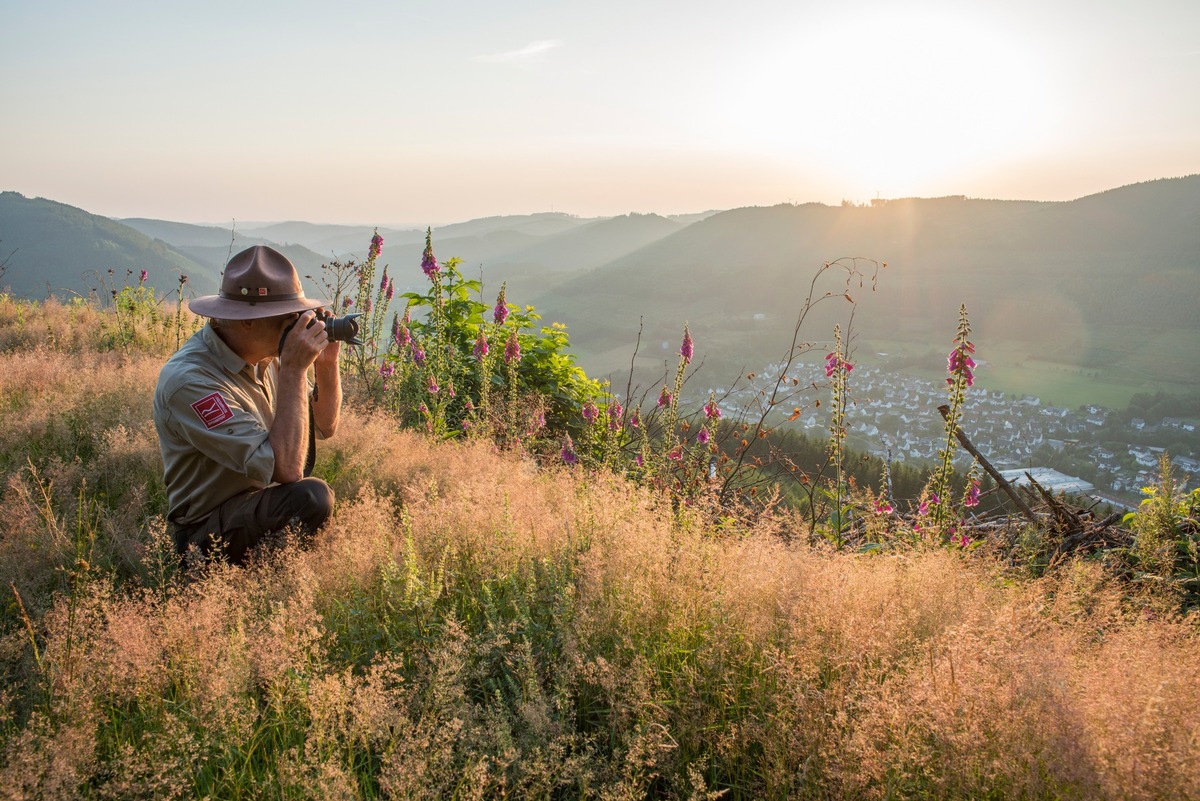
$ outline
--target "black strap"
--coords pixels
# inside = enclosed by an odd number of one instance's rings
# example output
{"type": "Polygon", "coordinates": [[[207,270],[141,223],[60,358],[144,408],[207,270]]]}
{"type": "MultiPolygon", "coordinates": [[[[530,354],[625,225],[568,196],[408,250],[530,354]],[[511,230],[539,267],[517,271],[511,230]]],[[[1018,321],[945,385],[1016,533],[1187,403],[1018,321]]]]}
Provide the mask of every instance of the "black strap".
{"type": "Polygon", "coordinates": [[[317,388],[314,384],[312,399],[308,405],[309,421],[307,439],[307,448],[306,459],[303,473],[304,477],[309,477],[311,474],[315,465],[316,458],[315,417],[312,402],[317,399],[317,388]]]}

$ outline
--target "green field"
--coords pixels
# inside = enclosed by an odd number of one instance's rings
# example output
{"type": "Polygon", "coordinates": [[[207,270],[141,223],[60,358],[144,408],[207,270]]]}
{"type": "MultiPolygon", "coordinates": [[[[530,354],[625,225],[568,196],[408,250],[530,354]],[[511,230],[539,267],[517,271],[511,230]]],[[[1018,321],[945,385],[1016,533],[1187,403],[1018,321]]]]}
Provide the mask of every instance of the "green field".
{"type": "MultiPolygon", "coordinates": [[[[978,347],[977,387],[1014,395],[1035,395],[1048,404],[1072,409],[1092,404],[1123,410],[1135,394],[1160,391],[1176,395],[1194,395],[1200,388],[1200,331],[1135,328],[1091,330],[1086,325],[1064,326],[1053,343],[975,341],[978,347]]],[[[740,373],[759,370],[782,355],[787,343],[782,335],[773,337],[762,331],[732,331],[711,342],[697,337],[696,355],[705,365],[697,380],[706,386],[728,386],[740,373]]],[[[945,377],[945,360],[952,331],[943,344],[933,345],[926,339],[856,338],[852,344],[852,358],[855,362],[938,381],[945,377]]],[[[631,332],[627,342],[592,351],[586,342],[575,343],[581,364],[592,376],[612,376],[614,385],[625,385],[637,332],[631,332]]],[[[677,334],[656,331],[643,337],[637,360],[638,380],[652,382],[666,370],[673,371],[677,356],[677,334]]]]}
{"type": "MultiPolygon", "coordinates": [[[[1178,395],[1194,394],[1199,384],[1195,355],[1200,353],[1200,331],[1163,332],[1157,329],[1124,329],[1120,331],[1084,332],[1082,326],[1066,329],[1057,344],[1035,346],[1022,342],[978,343],[980,367],[976,372],[978,387],[1018,395],[1034,395],[1051,405],[1070,408],[1093,404],[1115,409],[1124,409],[1134,394],[1161,391],[1178,395]]],[[[858,341],[855,354],[859,362],[932,379],[944,378],[944,354],[933,351],[928,344],[897,340],[873,339],[858,341]]]]}

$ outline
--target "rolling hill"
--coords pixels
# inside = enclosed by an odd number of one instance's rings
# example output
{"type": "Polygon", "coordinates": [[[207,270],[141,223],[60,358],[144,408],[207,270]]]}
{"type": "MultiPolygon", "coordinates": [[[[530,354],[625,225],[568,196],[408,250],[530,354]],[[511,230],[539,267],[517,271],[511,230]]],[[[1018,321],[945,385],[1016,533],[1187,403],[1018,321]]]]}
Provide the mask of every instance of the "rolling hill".
{"type": "Polygon", "coordinates": [[[29,199],[16,192],[1,192],[0,197],[0,249],[8,265],[2,283],[18,296],[43,298],[49,294],[87,294],[115,284],[119,287],[128,279],[130,271],[148,270],[150,283],[162,292],[174,289],[180,274],[187,274],[196,291],[209,291],[216,286],[218,272],[207,269],[178,250],[120,223],[68,205],[41,198],[29,199]]]}
{"type": "MultiPolygon", "coordinates": [[[[825,262],[846,256],[862,256],[888,262],[873,293],[868,282],[850,288],[860,307],[854,326],[864,339],[937,348],[952,335],[960,302],[968,306],[979,339],[1011,344],[1031,355],[1075,367],[1120,368],[1129,380],[1160,379],[1200,382],[1200,369],[1192,357],[1200,343],[1200,322],[1193,310],[1200,293],[1200,175],[1134,185],[1069,202],[1047,203],[950,198],[893,200],[864,207],[835,207],[813,204],[735,209],[717,214],[550,289],[534,300],[547,315],[569,322],[584,365],[600,375],[626,364],[642,318],[645,322],[644,340],[670,342],[688,319],[699,341],[711,343],[710,355],[724,371],[765,364],[786,344],[813,273],[825,262]],[[605,362],[601,355],[610,350],[623,354],[605,362]]],[[[806,338],[825,339],[844,308],[825,304],[838,315],[816,315],[806,338]]],[[[833,280],[823,288],[839,294],[846,287],[833,280]]]]}

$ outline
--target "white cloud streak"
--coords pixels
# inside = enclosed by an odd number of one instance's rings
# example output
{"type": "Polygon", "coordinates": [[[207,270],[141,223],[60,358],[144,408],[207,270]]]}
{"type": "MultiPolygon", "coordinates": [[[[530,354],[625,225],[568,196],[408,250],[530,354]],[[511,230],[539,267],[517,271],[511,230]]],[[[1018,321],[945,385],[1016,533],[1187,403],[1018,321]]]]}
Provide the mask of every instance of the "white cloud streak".
{"type": "Polygon", "coordinates": [[[537,40],[520,49],[498,53],[480,55],[475,58],[476,61],[488,63],[502,63],[525,64],[541,61],[545,54],[552,50],[563,46],[564,42],[560,40],[537,40]]]}

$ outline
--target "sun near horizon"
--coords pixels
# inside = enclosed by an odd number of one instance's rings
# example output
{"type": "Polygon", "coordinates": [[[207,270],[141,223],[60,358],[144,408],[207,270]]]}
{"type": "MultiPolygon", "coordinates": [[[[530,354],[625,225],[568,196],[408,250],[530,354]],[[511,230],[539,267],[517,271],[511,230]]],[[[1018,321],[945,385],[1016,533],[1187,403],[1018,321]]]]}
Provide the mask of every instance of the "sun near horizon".
{"type": "Polygon", "coordinates": [[[113,217],[151,217],[191,222],[297,220],[334,223],[417,224],[556,210],[587,217],[639,212],[682,213],[784,202],[864,202],[876,197],[964,195],[1004,199],[1067,200],[1130,183],[1200,172],[1200,45],[1200,4],[1171,0],[1138,4],[991,0],[969,5],[928,0],[899,4],[864,0],[831,6],[755,0],[735,7],[703,1],[681,9],[621,1],[601,6],[520,1],[497,8],[479,1],[460,5],[362,3],[350,9],[299,2],[283,14],[266,6],[222,4],[200,11],[163,8],[150,15],[130,4],[10,4],[1,11],[0,102],[15,123],[0,130],[0,188],[55,200],[113,217]]]}

